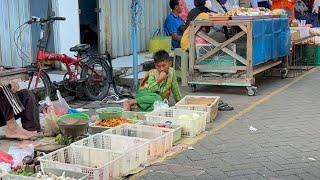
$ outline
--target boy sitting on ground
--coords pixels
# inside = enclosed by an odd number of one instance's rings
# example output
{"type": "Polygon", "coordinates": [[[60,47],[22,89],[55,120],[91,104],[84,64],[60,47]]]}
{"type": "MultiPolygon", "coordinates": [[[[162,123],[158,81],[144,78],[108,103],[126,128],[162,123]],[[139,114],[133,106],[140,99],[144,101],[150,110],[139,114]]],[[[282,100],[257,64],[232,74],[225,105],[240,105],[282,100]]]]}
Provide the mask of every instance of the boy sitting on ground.
{"type": "Polygon", "coordinates": [[[124,110],[130,111],[133,106],[137,105],[140,111],[153,111],[153,104],[157,101],[161,101],[169,98],[171,91],[176,102],[182,99],[174,69],[171,66],[171,61],[168,53],[164,50],[160,50],[154,54],[155,69],[150,70],[145,76],[140,83],[140,88],[137,90],[135,99],[129,100],[124,103],[124,110]]]}

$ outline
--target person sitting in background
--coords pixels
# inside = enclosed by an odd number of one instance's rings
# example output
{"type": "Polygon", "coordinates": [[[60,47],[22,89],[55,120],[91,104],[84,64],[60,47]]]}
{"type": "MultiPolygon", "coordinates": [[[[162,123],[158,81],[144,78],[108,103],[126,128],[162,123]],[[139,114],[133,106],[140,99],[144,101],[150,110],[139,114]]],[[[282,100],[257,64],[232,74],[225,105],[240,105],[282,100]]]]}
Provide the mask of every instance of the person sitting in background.
{"type": "Polygon", "coordinates": [[[263,7],[269,9],[271,9],[271,4],[269,0],[250,0],[250,4],[252,8],[256,8],[263,7]]]}
{"type": "Polygon", "coordinates": [[[190,24],[190,22],[195,20],[199,14],[203,13],[207,13],[214,12],[210,9],[212,9],[212,5],[211,0],[194,0],[194,4],[195,8],[192,9],[188,14],[186,22],[186,28],[188,28],[190,24]]]}
{"type": "Polygon", "coordinates": [[[183,98],[180,92],[179,87],[175,73],[175,69],[171,68],[171,63],[169,55],[166,51],[160,50],[154,54],[155,69],[150,70],[145,76],[140,83],[140,88],[137,90],[135,99],[126,101],[123,106],[124,110],[130,111],[133,106],[137,105],[140,111],[153,111],[153,106],[156,101],[161,101],[165,99],[168,99],[171,93],[171,91],[176,102],[177,102],[183,98]]]}
{"type": "Polygon", "coordinates": [[[184,22],[180,16],[179,16],[181,12],[181,7],[180,0],[170,0],[169,4],[172,11],[170,13],[167,17],[164,24],[164,30],[166,34],[167,35],[172,37],[172,48],[179,48],[182,35],[184,30],[183,25],[184,27],[184,22]]]}
{"type": "Polygon", "coordinates": [[[18,91],[19,87],[18,82],[13,81],[8,85],[0,81],[0,127],[7,125],[5,132],[6,138],[23,140],[25,139],[29,139],[34,136],[38,135],[38,134],[41,130],[39,116],[39,110],[37,106],[36,98],[32,92],[28,90],[22,90],[18,91]],[[19,126],[15,120],[21,118],[22,127],[19,126]]]}
{"type": "MultiPolygon", "coordinates": [[[[196,19],[208,20],[209,18],[209,14],[207,13],[214,12],[210,10],[212,7],[211,0],[194,0],[194,2],[195,8],[190,11],[187,18],[186,25],[186,29],[183,34],[181,41],[181,48],[185,50],[188,50],[190,45],[189,34],[190,36],[190,22],[195,20],[196,19]]],[[[207,44],[207,41],[204,39],[198,36],[196,36],[195,39],[196,43],[199,44],[207,44]]],[[[202,27],[199,31],[206,33],[209,33],[210,31],[210,27],[202,27]]]]}
{"type": "Polygon", "coordinates": [[[295,15],[297,20],[306,20],[306,24],[312,24],[313,27],[319,27],[319,21],[317,15],[317,14],[310,13],[309,9],[306,5],[302,0],[297,0],[295,3],[294,8],[295,6],[295,15]]]}

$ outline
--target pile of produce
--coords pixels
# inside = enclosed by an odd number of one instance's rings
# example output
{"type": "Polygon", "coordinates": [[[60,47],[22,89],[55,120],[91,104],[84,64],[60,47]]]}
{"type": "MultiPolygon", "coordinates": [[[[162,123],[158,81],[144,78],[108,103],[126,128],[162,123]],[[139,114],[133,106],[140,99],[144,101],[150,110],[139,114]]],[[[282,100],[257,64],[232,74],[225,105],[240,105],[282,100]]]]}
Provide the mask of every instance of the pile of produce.
{"type": "Polygon", "coordinates": [[[109,127],[115,127],[121,125],[121,124],[130,123],[130,121],[124,118],[113,118],[111,119],[104,119],[95,123],[96,126],[109,127]]]}
{"type": "Polygon", "coordinates": [[[33,175],[34,173],[31,171],[23,169],[18,169],[15,171],[10,172],[15,175],[24,176],[29,177],[33,175]]]}
{"type": "Polygon", "coordinates": [[[216,101],[215,100],[214,98],[189,98],[187,99],[186,100],[186,104],[189,105],[202,105],[209,106],[216,101]]]}
{"type": "Polygon", "coordinates": [[[271,11],[269,9],[263,8],[256,9],[252,8],[238,7],[239,8],[234,8],[228,11],[227,14],[227,15],[232,16],[258,16],[267,15],[271,15],[271,11]]]}
{"type": "Polygon", "coordinates": [[[284,15],[286,14],[285,10],[281,9],[276,9],[271,11],[270,9],[265,8],[261,7],[257,9],[252,8],[238,7],[239,8],[234,8],[230,10],[226,13],[226,15],[231,16],[261,16],[278,15],[276,16],[284,15]]]}
{"type": "Polygon", "coordinates": [[[74,139],[70,136],[65,136],[61,134],[57,135],[55,138],[55,142],[59,145],[65,145],[67,146],[74,142],[74,139]]]}

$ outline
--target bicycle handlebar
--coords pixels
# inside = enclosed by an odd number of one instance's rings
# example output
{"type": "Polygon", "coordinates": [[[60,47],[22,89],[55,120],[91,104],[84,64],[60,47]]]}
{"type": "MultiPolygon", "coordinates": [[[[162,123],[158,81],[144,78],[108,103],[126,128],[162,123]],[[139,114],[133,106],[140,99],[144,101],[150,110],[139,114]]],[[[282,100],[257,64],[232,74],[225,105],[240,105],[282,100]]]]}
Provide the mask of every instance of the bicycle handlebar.
{"type": "Polygon", "coordinates": [[[63,21],[67,19],[64,17],[51,17],[47,19],[41,18],[34,16],[32,16],[30,20],[26,22],[27,24],[38,23],[50,23],[57,20],[63,20],[63,21]]]}
{"type": "Polygon", "coordinates": [[[63,21],[67,19],[64,17],[52,17],[52,20],[63,20],[63,21]]]}

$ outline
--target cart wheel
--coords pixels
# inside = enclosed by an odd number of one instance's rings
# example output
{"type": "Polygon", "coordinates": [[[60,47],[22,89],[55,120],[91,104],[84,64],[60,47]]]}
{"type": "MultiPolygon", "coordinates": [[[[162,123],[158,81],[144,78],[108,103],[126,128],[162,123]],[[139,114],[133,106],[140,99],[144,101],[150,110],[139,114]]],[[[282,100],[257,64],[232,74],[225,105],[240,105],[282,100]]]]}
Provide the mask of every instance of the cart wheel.
{"type": "Polygon", "coordinates": [[[286,68],[285,68],[280,71],[282,79],[285,79],[287,77],[288,73],[288,69],[286,68]]]}
{"type": "Polygon", "coordinates": [[[196,85],[195,84],[191,84],[192,92],[196,92],[196,85]]]}
{"type": "Polygon", "coordinates": [[[250,96],[255,96],[257,91],[257,87],[251,86],[246,87],[247,89],[247,94],[250,96]]]}

